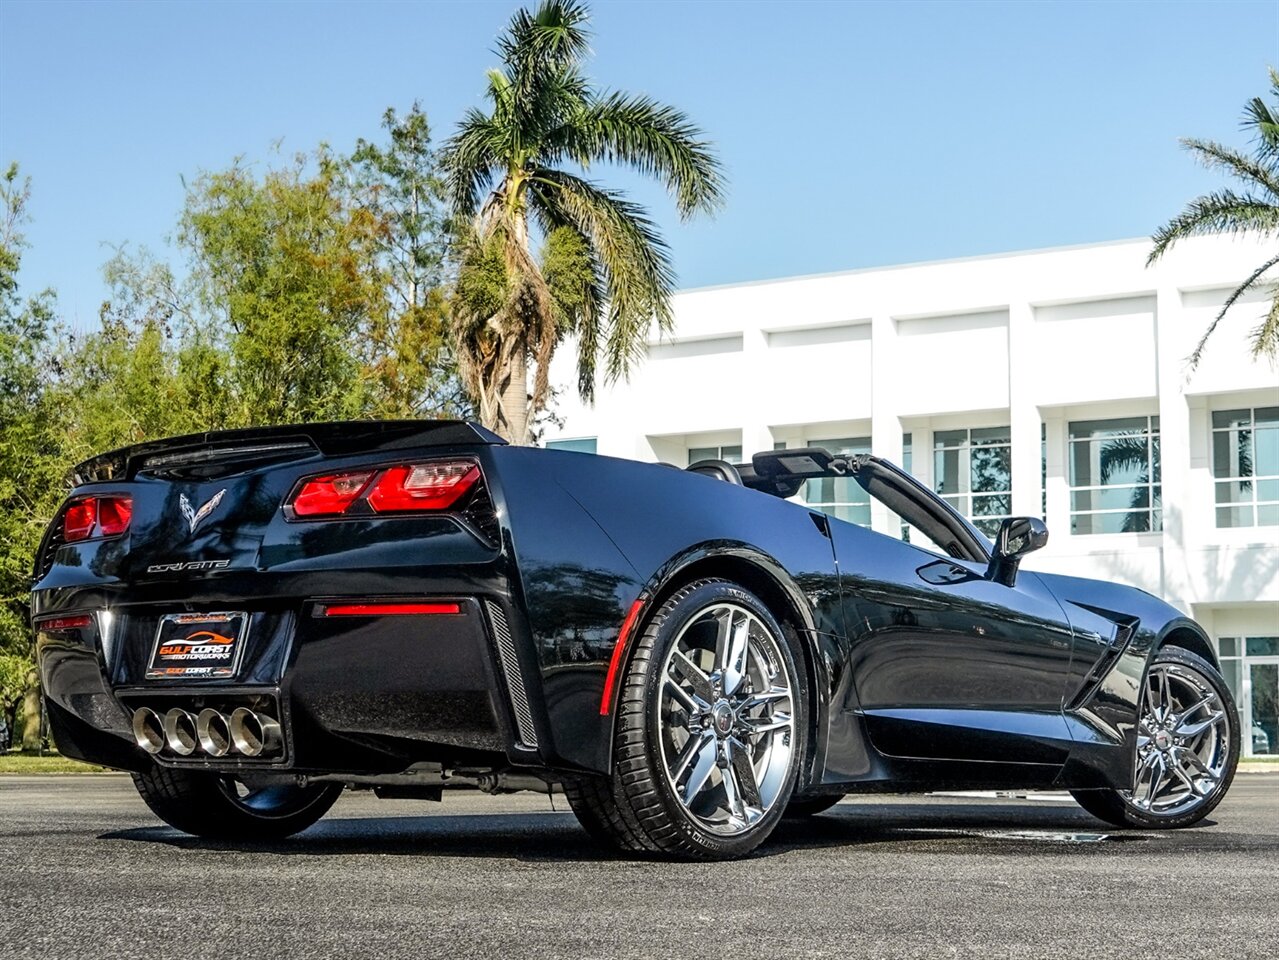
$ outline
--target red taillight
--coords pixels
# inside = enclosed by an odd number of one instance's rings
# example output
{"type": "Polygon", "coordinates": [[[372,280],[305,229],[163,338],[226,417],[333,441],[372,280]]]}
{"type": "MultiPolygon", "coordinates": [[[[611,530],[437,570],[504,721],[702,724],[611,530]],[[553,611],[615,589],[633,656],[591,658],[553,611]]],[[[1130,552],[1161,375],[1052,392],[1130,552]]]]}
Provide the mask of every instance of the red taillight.
{"type": "Polygon", "coordinates": [[[461,604],[448,602],[363,602],[359,603],[335,604],[322,607],[322,615],[326,617],[361,616],[405,616],[428,615],[456,615],[461,613],[461,604]]]}
{"type": "Polygon", "coordinates": [[[378,513],[448,509],[472,488],[481,476],[478,466],[468,461],[455,462],[442,462],[392,467],[383,473],[368,496],[369,505],[378,513]]]}
{"type": "Polygon", "coordinates": [[[101,534],[108,537],[120,535],[126,531],[130,525],[133,506],[131,497],[117,497],[98,498],[98,518],[101,534]]]}
{"type": "Polygon", "coordinates": [[[66,509],[63,516],[63,539],[68,542],[72,542],[88,539],[92,534],[96,525],[97,511],[97,502],[93,497],[72,502],[66,509]]]}
{"type": "Polygon", "coordinates": [[[109,495],[98,497],[84,497],[71,502],[64,511],[62,518],[62,537],[65,542],[83,541],[92,537],[113,537],[121,535],[130,528],[133,505],[131,496],[109,495]]]}
{"type": "Polygon", "coordinates": [[[307,480],[290,502],[294,515],[306,517],[341,515],[359,496],[374,474],[370,470],[317,477],[307,480]]]}
{"type": "MultiPolygon", "coordinates": [[[[481,477],[480,467],[471,460],[402,464],[371,470],[314,477],[304,480],[296,492],[286,503],[286,515],[298,518],[318,518],[343,516],[360,501],[365,501],[371,511],[379,514],[449,510],[475,487],[481,477]]],[[[358,513],[368,514],[359,508],[358,513]]]]}
{"type": "Polygon", "coordinates": [[[88,627],[93,623],[92,615],[72,615],[40,619],[35,622],[36,630],[50,632],[88,627]]]}

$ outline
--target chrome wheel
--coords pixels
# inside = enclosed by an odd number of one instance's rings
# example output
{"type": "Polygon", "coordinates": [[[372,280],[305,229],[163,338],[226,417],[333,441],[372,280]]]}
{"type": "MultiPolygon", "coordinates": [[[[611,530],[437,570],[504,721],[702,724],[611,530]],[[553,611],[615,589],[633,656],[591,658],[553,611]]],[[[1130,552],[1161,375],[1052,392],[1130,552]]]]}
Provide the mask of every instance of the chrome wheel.
{"type": "Polygon", "coordinates": [[[747,832],[773,808],[786,783],[796,738],[793,678],[789,674],[777,637],[753,611],[735,603],[719,603],[706,607],[683,627],[665,658],[661,673],[659,736],[664,771],[669,786],[689,816],[708,832],[731,837],[747,832]]]}
{"type": "Polygon", "coordinates": [[[1149,816],[1179,817],[1204,804],[1219,791],[1231,759],[1230,729],[1227,708],[1208,677],[1190,665],[1176,661],[1152,664],[1145,684],[1137,737],[1137,759],[1134,789],[1123,793],[1123,798],[1134,810],[1149,816]]]}

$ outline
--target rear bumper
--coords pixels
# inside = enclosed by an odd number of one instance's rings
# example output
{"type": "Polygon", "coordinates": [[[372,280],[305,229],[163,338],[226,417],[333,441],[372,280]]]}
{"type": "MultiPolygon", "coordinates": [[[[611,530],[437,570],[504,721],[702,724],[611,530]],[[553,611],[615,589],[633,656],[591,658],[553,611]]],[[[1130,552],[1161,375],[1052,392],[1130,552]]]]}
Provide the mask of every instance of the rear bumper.
{"type": "Polygon", "coordinates": [[[504,597],[450,596],[457,613],[423,616],[389,615],[323,616],[328,597],[252,609],[239,676],[233,680],[144,680],[159,617],[174,606],[138,605],[88,610],[88,625],[45,629],[37,618],[37,650],[52,732],[59,747],[69,756],[121,769],[144,770],[152,763],[212,769],[268,768],[306,773],[374,773],[399,771],[419,761],[463,765],[547,767],[538,748],[538,700],[526,685],[527,672],[509,625],[518,620],[504,597]],[[217,759],[198,747],[187,757],[166,749],[154,758],[136,745],[131,724],[133,711],[146,706],[162,714],[175,707],[196,714],[207,708],[228,713],[238,706],[249,706],[278,718],[284,732],[281,748],[268,756],[249,758],[231,752],[217,759]]]}

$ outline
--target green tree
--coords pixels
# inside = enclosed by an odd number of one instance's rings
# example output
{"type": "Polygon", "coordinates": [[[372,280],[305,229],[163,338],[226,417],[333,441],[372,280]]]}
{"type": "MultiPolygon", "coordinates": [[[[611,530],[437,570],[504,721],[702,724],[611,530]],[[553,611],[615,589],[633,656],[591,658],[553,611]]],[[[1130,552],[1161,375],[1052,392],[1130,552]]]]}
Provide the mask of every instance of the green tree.
{"type": "Polygon", "coordinates": [[[650,324],[669,330],[674,276],[668,250],[642,206],[577,174],[599,163],[616,163],[663,181],[683,218],[718,206],[723,190],[719,163],[700,130],[679,110],[643,96],[595,91],[580,70],[588,45],[588,8],[576,0],[544,0],[534,12],[518,11],[497,43],[503,67],[488,72],[489,111],[470,110],[446,145],[443,160],[460,236],[460,275],[452,312],[459,367],[483,423],[516,443],[528,443],[530,422],[548,402],[548,365],[561,338],[572,333],[579,341],[578,388],[583,397],[592,400],[598,363],[609,381],[625,376],[643,354],[650,324]],[[541,233],[545,247],[541,263],[531,250],[533,229],[541,233]]]}
{"type": "Polygon", "coordinates": [[[388,141],[384,145],[359,139],[347,167],[353,203],[368,212],[376,221],[377,262],[387,282],[384,306],[370,317],[363,343],[365,365],[374,387],[381,416],[410,417],[428,413],[462,416],[470,413],[464,389],[457,376],[448,329],[448,302],[445,295],[446,221],[444,186],[425,113],[417,103],[402,117],[389,108],[382,118],[388,141]]]}
{"type": "MultiPolygon", "coordinates": [[[[1153,235],[1154,246],[1147,261],[1152,265],[1180,240],[1194,235],[1251,233],[1268,238],[1279,237],[1279,70],[1269,69],[1271,106],[1261,97],[1253,98],[1246,106],[1241,126],[1253,135],[1252,154],[1212,141],[1188,138],[1180,142],[1207,168],[1222,171],[1241,185],[1242,191],[1223,189],[1198,197],[1153,235]]],[[[1218,315],[1210,323],[1189,359],[1193,369],[1200,362],[1206,343],[1227,312],[1246,291],[1263,281],[1264,275],[1279,262],[1279,253],[1264,262],[1230,294],[1218,315]]],[[[1252,334],[1253,357],[1274,356],[1279,348],[1279,290],[1272,289],[1269,312],[1252,334]]]]}
{"type": "Polygon", "coordinates": [[[0,178],[0,666],[3,707],[11,718],[20,701],[23,717],[22,742],[30,747],[39,743],[39,705],[27,610],[33,556],[50,517],[67,489],[63,474],[63,413],[49,391],[57,371],[56,346],[59,333],[53,293],[48,290],[28,299],[19,294],[18,273],[25,242],[21,229],[28,218],[30,183],[12,163],[0,178]]]}
{"type": "Polygon", "coordinates": [[[268,171],[260,182],[239,162],[224,172],[201,175],[189,189],[179,240],[191,253],[199,305],[211,315],[213,326],[225,331],[235,407],[229,417],[235,424],[295,422],[358,417],[366,410],[368,395],[353,348],[369,316],[378,311],[386,282],[375,262],[379,224],[364,210],[353,210],[344,201],[335,163],[323,150],[318,158],[319,171],[310,175],[302,158],[286,169],[268,171]]]}

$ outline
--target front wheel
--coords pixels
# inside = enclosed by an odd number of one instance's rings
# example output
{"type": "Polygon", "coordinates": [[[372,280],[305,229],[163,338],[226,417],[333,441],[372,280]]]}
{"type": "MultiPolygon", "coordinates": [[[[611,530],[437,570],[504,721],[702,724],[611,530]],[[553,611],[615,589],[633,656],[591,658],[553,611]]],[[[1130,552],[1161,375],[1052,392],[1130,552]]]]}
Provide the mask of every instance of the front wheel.
{"type": "Polygon", "coordinates": [[[1174,828],[1192,825],[1202,819],[1222,800],[1233,778],[1238,760],[1240,739],[1238,715],[1229,690],[1220,674],[1204,659],[1182,648],[1166,647],[1157,654],[1148,671],[1141,702],[1136,744],[1136,766],[1133,790],[1080,790],[1071,792],[1078,803],[1095,817],[1117,825],[1150,828],[1174,828]]]}
{"type": "Polygon", "coordinates": [[[188,771],[157,766],[145,773],[132,775],[135,786],[143,800],[155,815],[176,829],[199,837],[224,841],[268,841],[281,839],[306,829],[322,817],[332,806],[342,791],[342,784],[323,783],[300,786],[291,778],[249,773],[233,777],[205,771],[188,771]]]}
{"type": "Polygon", "coordinates": [[[756,596],[739,586],[722,580],[702,580],[680,588],[661,605],[645,626],[623,680],[618,705],[614,770],[605,813],[587,825],[607,829],[621,846],[691,859],[726,859],[747,854],[771,833],[786,807],[796,779],[806,727],[807,691],[797,643],[756,596]]]}

